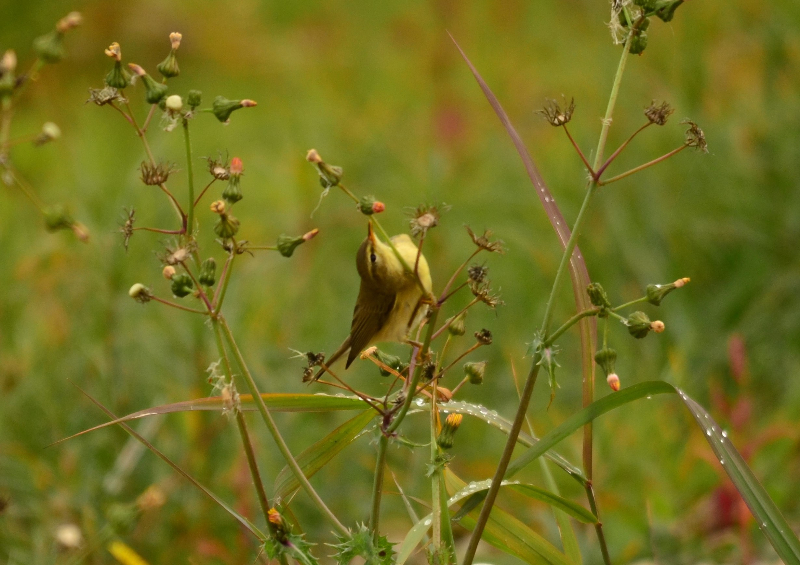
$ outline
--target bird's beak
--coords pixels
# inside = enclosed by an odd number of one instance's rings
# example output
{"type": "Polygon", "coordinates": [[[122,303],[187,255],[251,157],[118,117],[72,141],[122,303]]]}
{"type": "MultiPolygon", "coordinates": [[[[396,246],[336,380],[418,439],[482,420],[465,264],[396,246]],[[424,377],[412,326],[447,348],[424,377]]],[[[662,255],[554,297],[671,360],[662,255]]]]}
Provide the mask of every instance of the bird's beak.
{"type": "Polygon", "coordinates": [[[376,242],[376,236],[374,231],[373,228],[372,221],[368,222],[368,240],[374,245],[376,242]]]}

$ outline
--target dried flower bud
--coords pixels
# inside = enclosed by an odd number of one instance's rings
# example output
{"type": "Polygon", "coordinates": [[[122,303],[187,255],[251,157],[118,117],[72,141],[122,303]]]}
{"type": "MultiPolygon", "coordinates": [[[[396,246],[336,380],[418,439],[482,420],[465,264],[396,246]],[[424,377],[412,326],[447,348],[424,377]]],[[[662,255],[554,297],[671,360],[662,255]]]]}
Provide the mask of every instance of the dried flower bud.
{"type": "Polygon", "coordinates": [[[40,146],[61,137],[61,129],[54,122],[45,122],[42,126],[41,132],[34,141],[34,146],[40,146]]]}
{"type": "Polygon", "coordinates": [[[255,101],[247,99],[243,100],[230,100],[222,96],[217,96],[212,105],[212,112],[220,122],[227,123],[232,112],[241,108],[249,107],[253,107],[257,105],[255,101]]]}
{"type": "Polygon", "coordinates": [[[460,426],[464,415],[456,413],[452,413],[447,416],[444,422],[441,430],[437,438],[437,445],[443,449],[451,449],[454,443],[454,435],[460,426]]]}
{"type": "Polygon", "coordinates": [[[172,277],[172,282],[171,289],[173,294],[177,297],[183,298],[188,295],[193,291],[194,285],[191,278],[188,274],[182,273],[184,274],[177,274],[172,277]]]}
{"type": "Polygon", "coordinates": [[[571,120],[575,107],[574,98],[572,98],[568,106],[565,103],[565,109],[562,109],[558,103],[552,99],[548,99],[545,107],[537,112],[541,115],[552,125],[556,127],[564,126],[571,120]]]}
{"type": "Polygon", "coordinates": [[[610,308],[611,306],[606,293],[602,286],[598,283],[592,283],[588,284],[587,290],[591,303],[595,306],[603,308],[610,308]]]}
{"type": "Polygon", "coordinates": [[[165,100],[166,109],[172,113],[176,113],[181,111],[183,107],[183,101],[180,95],[169,95],[165,100]]]}
{"type": "Polygon", "coordinates": [[[479,362],[469,362],[464,365],[465,376],[468,378],[470,383],[477,385],[482,384],[485,373],[486,361],[479,362]]]}
{"type": "Polygon", "coordinates": [[[218,200],[211,203],[210,208],[211,211],[216,214],[224,214],[226,210],[225,202],[221,200],[218,200]]]}
{"type": "Polygon", "coordinates": [[[216,265],[216,260],[212,257],[210,257],[201,264],[200,274],[198,278],[198,282],[203,285],[209,287],[213,286],[216,281],[215,277],[216,265]]]}
{"type": "Polygon", "coordinates": [[[229,239],[237,234],[240,226],[239,220],[230,214],[225,212],[219,214],[218,220],[214,227],[214,231],[221,239],[229,239]]]}
{"type": "Polygon", "coordinates": [[[190,90],[187,94],[186,101],[190,108],[193,110],[201,104],[202,100],[202,95],[201,91],[197,90],[190,90]]]}
{"type": "Polygon", "coordinates": [[[633,313],[626,319],[625,324],[627,325],[629,333],[634,337],[640,339],[645,338],[651,329],[651,322],[648,316],[644,312],[638,311],[633,313]]]}
{"type": "Polygon", "coordinates": [[[612,373],[607,376],[607,383],[611,389],[615,392],[619,391],[621,386],[619,378],[617,374],[612,373]]]}
{"type": "Polygon", "coordinates": [[[467,310],[464,310],[453,319],[448,326],[448,333],[453,336],[463,336],[465,333],[465,319],[467,314],[467,310]]]}
{"type": "Polygon", "coordinates": [[[162,270],[162,275],[165,279],[170,280],[176,275],[176,270],[174,266],[170,265],[166,265],[162,270]]]}
{"type": "Polygon", "coordinates": [[[607,376],[613,374],[615,371],[615,364],[617,357],[616,351],[610,348],[605,348],[597,351],[594,358],[596,363],[601,367],[607,376]]]}
{"type": "Polygon", "coordinates": [[[661,105],[656,105],[655,101],[652,101],[650,105],[645,109],[644,113],[650,123],[662,126],[666,124],[668,117],[674,113],[674,109],[666,102],[662,102],[661,105]]]}
{"type": "Polygon", "coordinates": [[[129,292],[129,296],[135,300],[140,303],[145,303],[150,301],[153,296],[152,292],[145,286],[140,283],[136,283],[130,287],[129,292]]]}
{"type": "Polygon", "coordinates": [[[491,331],[487,329],[483,329],[475,333],[474,335],[480,345],[490,345],[493,339],[491,331]]]}

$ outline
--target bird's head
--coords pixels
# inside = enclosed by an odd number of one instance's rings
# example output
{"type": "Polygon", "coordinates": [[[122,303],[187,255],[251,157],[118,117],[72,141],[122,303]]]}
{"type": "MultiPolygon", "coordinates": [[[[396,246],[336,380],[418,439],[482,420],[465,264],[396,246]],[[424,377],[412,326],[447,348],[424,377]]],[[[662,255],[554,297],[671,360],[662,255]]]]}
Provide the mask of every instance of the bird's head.
{"type": "Polygon", "coordinates": [[[374,287],[381,292],[387,294],[396,292],[406,284],[407,277],[404,267],[389,245],[380,240],[369,222],[367,237],[362,243],[357,253],[356,261],[359,274],[364,283],[374,287]]]}

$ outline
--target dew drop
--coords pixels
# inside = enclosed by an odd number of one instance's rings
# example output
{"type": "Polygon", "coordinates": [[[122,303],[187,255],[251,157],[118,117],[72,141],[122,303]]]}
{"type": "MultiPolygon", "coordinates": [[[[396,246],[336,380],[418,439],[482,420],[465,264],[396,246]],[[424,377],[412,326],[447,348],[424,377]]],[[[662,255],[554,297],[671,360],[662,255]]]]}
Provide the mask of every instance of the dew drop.
{"type": "Polygon", "coordinates": [[[721,465],[723,465],[724,467],[725,463],[725,460],[721,458],[720,461],[721,465]]]}
{"type": "Polygon", "coordinates": [[[727,438],[728,436],[727,432],[724,429],[721,434],[723,438],[727,438]]]}
{"type": "Polygon", "coordinates": [[[710,437],[712,434],[712,433],[711,429],[707,429],[706,431],[706,435],[710,437]]]}
{"type": "Polygon", "coordinates": [[[433,521],[429,518],[425,520],[424,525],[426,526],[430,526],[432,522],[433,521]]]}

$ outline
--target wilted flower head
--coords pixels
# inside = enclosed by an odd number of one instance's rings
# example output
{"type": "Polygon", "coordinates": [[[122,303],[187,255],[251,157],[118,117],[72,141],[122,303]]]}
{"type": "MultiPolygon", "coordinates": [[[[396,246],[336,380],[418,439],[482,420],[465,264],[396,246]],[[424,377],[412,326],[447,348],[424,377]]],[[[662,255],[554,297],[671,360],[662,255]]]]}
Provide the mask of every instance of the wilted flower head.
{"type": "Polygon", "coordinates": [[[490,239],[493,233],[491,230],[485,230],[481,236],[477,236],[469,226],[465,226],[474,244],[480,248],[480,249],[495,253],[503,254],[505,252],[502,241],[498,240],[492,242],[490,239]]]}
{"type": "Polygon", "coordinates": [[[127,211],[127,217],[125,221],[121,227],[119,231],[123,234],[124,239],[123,244],[127,253],[130,238],[132,237],[134,231],[135,215],[135,209],[131,208],[131,209],[127,211]]]}
{"type": "Polygon", "coordinates": [[[648,118],[649,122],[657,125],[662,126],[667,122],[668,117],[674,113],[674,109],[666,102],[662,102],[659,106],[653,100],[650,105],[644,110],[644,114],[648,118]]]}
{"type": "MultiPolygon", "coordinates": [[[[424,205],[417,208],[411,213],[410,227],[412,237],[416,237],[420,235],[424,235],[428,230],[438,225],[441,215],[439,207],[424,205]]],[[[448,206],[443,206],[443,211],[447,210],[448,206]]]]}
{"type": "Polygon", "coordinates": [[[141,180],[145,185],[156,186],[166,183],[171,173],[175,170],[173,166],[167,163],[151,164],[143,161],[140,166],[141,180]]]}
{"type": "Polygon", "coordinates": [[[493,340],[491,331],[487,329],[482,329],[474,334],[478,342],[482,345],[490,345],[493,340]]]}
{"type": "Polygon", "coordinates": [[[228,169],[229,165],[226,158],[224,161],[220,155],[217,159],[208,156],[207,160],[209,173],[217,180],[228,180],[230,173],[228,169]]]}
{"type": "Polygon", "coordinates": [[[471,283],[480,283],[484,281],[488,274],[488,267],[481,265],[476,265],[469,266],[468,273],[468,278],[471,283]]]}
{"type": "Polygon", "coordinates": [[[688,119],[681,122],[690,126],[685,135],[685,143],[687,146],[694,147],[701,151],[706,153],[708,152],[706,139],[703,131],[697,124],[688,119]]]}
{"type": "Polygon", "coordinates": [[[111,86],[107,86],[102,89],[89,89],[90,95],[86,102],[91,102],[99,106],[103,106],[117,101],[121,104],[127,103],[127,99],[123,96],[122,96],[117,88],[111,86]]]}
{"type": "Polygon", "coordinates": [[[150,301],[153,296],[152,292],[145,286],[140,283],[135,283],[129,290],[129,296],[135,300],[140,303],[145,303],[150,301]]]}
{"type": "Polygon", "coordinates": [[[179,47],[182,39],[182,34],[177,32],[173,32],[169,34],[169,39],[171,43],[171,48],[176,51],[179,47]]]}
{"type": "Polygon", "coordinates": [[[548,99],[545,107],[537,112],[541,115],[553,126],[558,127],[565,125],[570,121],[575,108],[574,98],[572,98],[569,104],[563,110],[560,106],[554,99],[548,99]]]}
{"type": "Polygon", "coordinates": [[[73,11],[68,14],[64,17],[60,19],[56,25],[56,30],[60,33],[64,33],[82,24],[82,16],[78,11],[73,11]]]}

